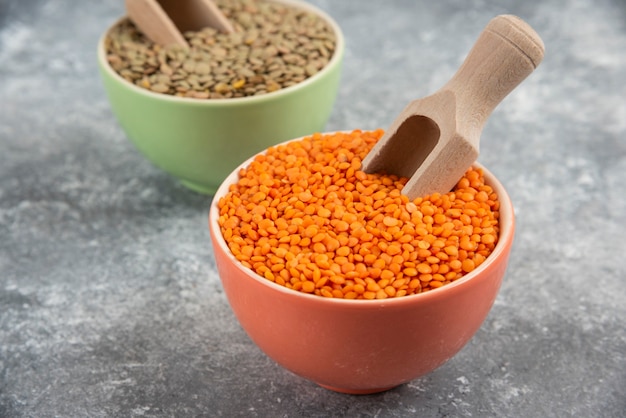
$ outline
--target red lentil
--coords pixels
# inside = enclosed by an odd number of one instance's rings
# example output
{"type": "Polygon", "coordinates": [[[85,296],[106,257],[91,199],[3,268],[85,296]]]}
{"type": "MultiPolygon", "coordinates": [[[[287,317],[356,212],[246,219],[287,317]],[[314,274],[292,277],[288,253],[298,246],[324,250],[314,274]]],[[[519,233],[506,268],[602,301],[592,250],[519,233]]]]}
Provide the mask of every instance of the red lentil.
{"type": "Polygon", "coordinates": [[[266,279],[295,290],[325,297],[353,299],[378,299],[404,296],[435,289],[457,280],[477,267],[487,258],[497,243],[499,230],[499,200],[493,189],[485,183],[481,169],[470,168],[451,192],[420,197],[411,201],[400,192],[408,179],[387,174],[368,174],[360,171],[361,161],[382,135],[383,131],[355,131],[329,134],[317,134],[268,149],[239,171],[239,179],[218,203],[220,212],[219,223],[223,236],[236,259],[266,279]]]}

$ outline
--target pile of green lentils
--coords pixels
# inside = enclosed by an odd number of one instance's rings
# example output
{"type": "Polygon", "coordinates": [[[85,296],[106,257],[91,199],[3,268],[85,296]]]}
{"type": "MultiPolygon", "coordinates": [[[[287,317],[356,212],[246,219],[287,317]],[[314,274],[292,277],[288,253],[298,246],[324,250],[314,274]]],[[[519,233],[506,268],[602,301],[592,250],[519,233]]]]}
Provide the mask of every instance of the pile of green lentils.
{"type": "Polygon", "coordinates": [[[310,12],[278,2],[255,0],[214,0],[235,28],[235,32],[230,34],[220,32],[212,28],[205,28],[199,31],[183,33],[190,47],[172,46],[163,47],[152,42],[128,19],[123,19],[110,30],[105,40],[105,46],[109,65],[124,79],[141,87],[157,93],[200,99],[215,99],[234,98],[266,94],[300,83],[326,66],[335,52],[336,38],[333,29],[324,19],[310,12]]]}

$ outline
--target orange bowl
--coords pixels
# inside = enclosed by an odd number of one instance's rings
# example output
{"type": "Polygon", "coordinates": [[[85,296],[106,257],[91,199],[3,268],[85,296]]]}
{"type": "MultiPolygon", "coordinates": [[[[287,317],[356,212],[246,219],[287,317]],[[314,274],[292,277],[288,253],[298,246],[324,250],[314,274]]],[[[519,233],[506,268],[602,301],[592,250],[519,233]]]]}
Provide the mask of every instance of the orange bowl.
{"type": "Polygon", "coordinates": [[[219,213],[218,202],[228,191],[230,185],[237,182],[239,169],[250,164],[251,158],[230,174],[219,187],[213,199],[209,216],[209,228],[220,279],[233,312],[248,335],[269,357],[288,370],[330,390],[354,394],[366,394],[384,391],[431,372],[455,355],[472,338],[487,316],[497,295],[506,269],[514,235],[515,223],[512,203],[504,187],[490,171],[477,164],[484,172],[486,182],[497,192],[500,202],[500,235],[495,249],[480,266],[460,279],[437,289],[415,295],[381,300],[348,300],[327,298],[300,292],[275,284],[243,266],[234,258],[223,237],[218,224],[219,213]]]}

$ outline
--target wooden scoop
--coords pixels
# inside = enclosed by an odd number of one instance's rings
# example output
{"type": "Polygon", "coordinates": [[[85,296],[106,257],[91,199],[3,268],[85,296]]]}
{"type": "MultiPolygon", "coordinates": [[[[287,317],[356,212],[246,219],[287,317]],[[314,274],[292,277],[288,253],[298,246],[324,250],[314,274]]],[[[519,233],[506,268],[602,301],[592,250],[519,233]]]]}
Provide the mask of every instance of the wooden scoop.
{"type": "Polygon", "coordinates": [[[211,27],[227,33],[235,32],[233,26],[214,3],[210,0],[126,0],[126,10],[129,17],[142,32],[152,41],[161,45],[179,45],[183,47],[189,46],[182,34],[186,31],[196,31],[206,27],[211,27]]]}
{"type": "Polygon", "coordinates": [[[464,62],[450,81],[432,95],[412,102],[405,108],[362,162],[362,170],[366,172],[384,172],[410,178],[402,192],[411,199],[436,192],[448,193],[478,157],[480,136],[484,124],[495,107],[523,80],[539,65],[543,58],[545,48],[543,42],[534,30],[520,18],[510,15],[500,15],[491,20],[480,35],[464,62]]]}

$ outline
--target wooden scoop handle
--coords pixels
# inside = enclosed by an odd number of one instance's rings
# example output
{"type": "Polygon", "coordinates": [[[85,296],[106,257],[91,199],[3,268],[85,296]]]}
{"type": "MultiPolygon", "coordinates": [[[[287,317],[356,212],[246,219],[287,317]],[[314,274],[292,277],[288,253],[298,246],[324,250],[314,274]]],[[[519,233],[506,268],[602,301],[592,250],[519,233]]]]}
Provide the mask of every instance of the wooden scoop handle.
{"type": "Polygon", "coordinates": [[[208,26],[227,33],[235,32],[233,26],[216,5],[210,0],[124,0],[128,16],[147,37],[154,42],[161,45],[177,45],[187,48],[188,44],[181,32],[190,31],[197,31],[208,26]]]}
{"type": "Polygon", "coordinates": [[[484,29],[463,63],[455,75],[441,90],[448,90],[455,93],[456,101],[458,130],[467,134],[469,138],[479,139],[482,128],[488,117],[498,104],[539,65],[543,58],[545,50],[543,42],[537,33],[524,21],[514,15],[501,15],[492,19],[484,29]]]}
{"type": "Polygon", "coordinates": [[[182,47],[188,47],[187,42],[174,23],[160,5],[157,0],[126,0],[125,3],[127,13],[129,17],[147,38],[160,45],[178,45],[182,47]]]}
{"type": "Polygon", "coordinates": [[[215,3],[211,0],[158,0],[158,2],[163,9],[174,22],[181,32],[192,31],[198,31],[205,27],[212,27],[223,32],[228,33],[234,32],[234,28],[230,22],[215,3]]]}

